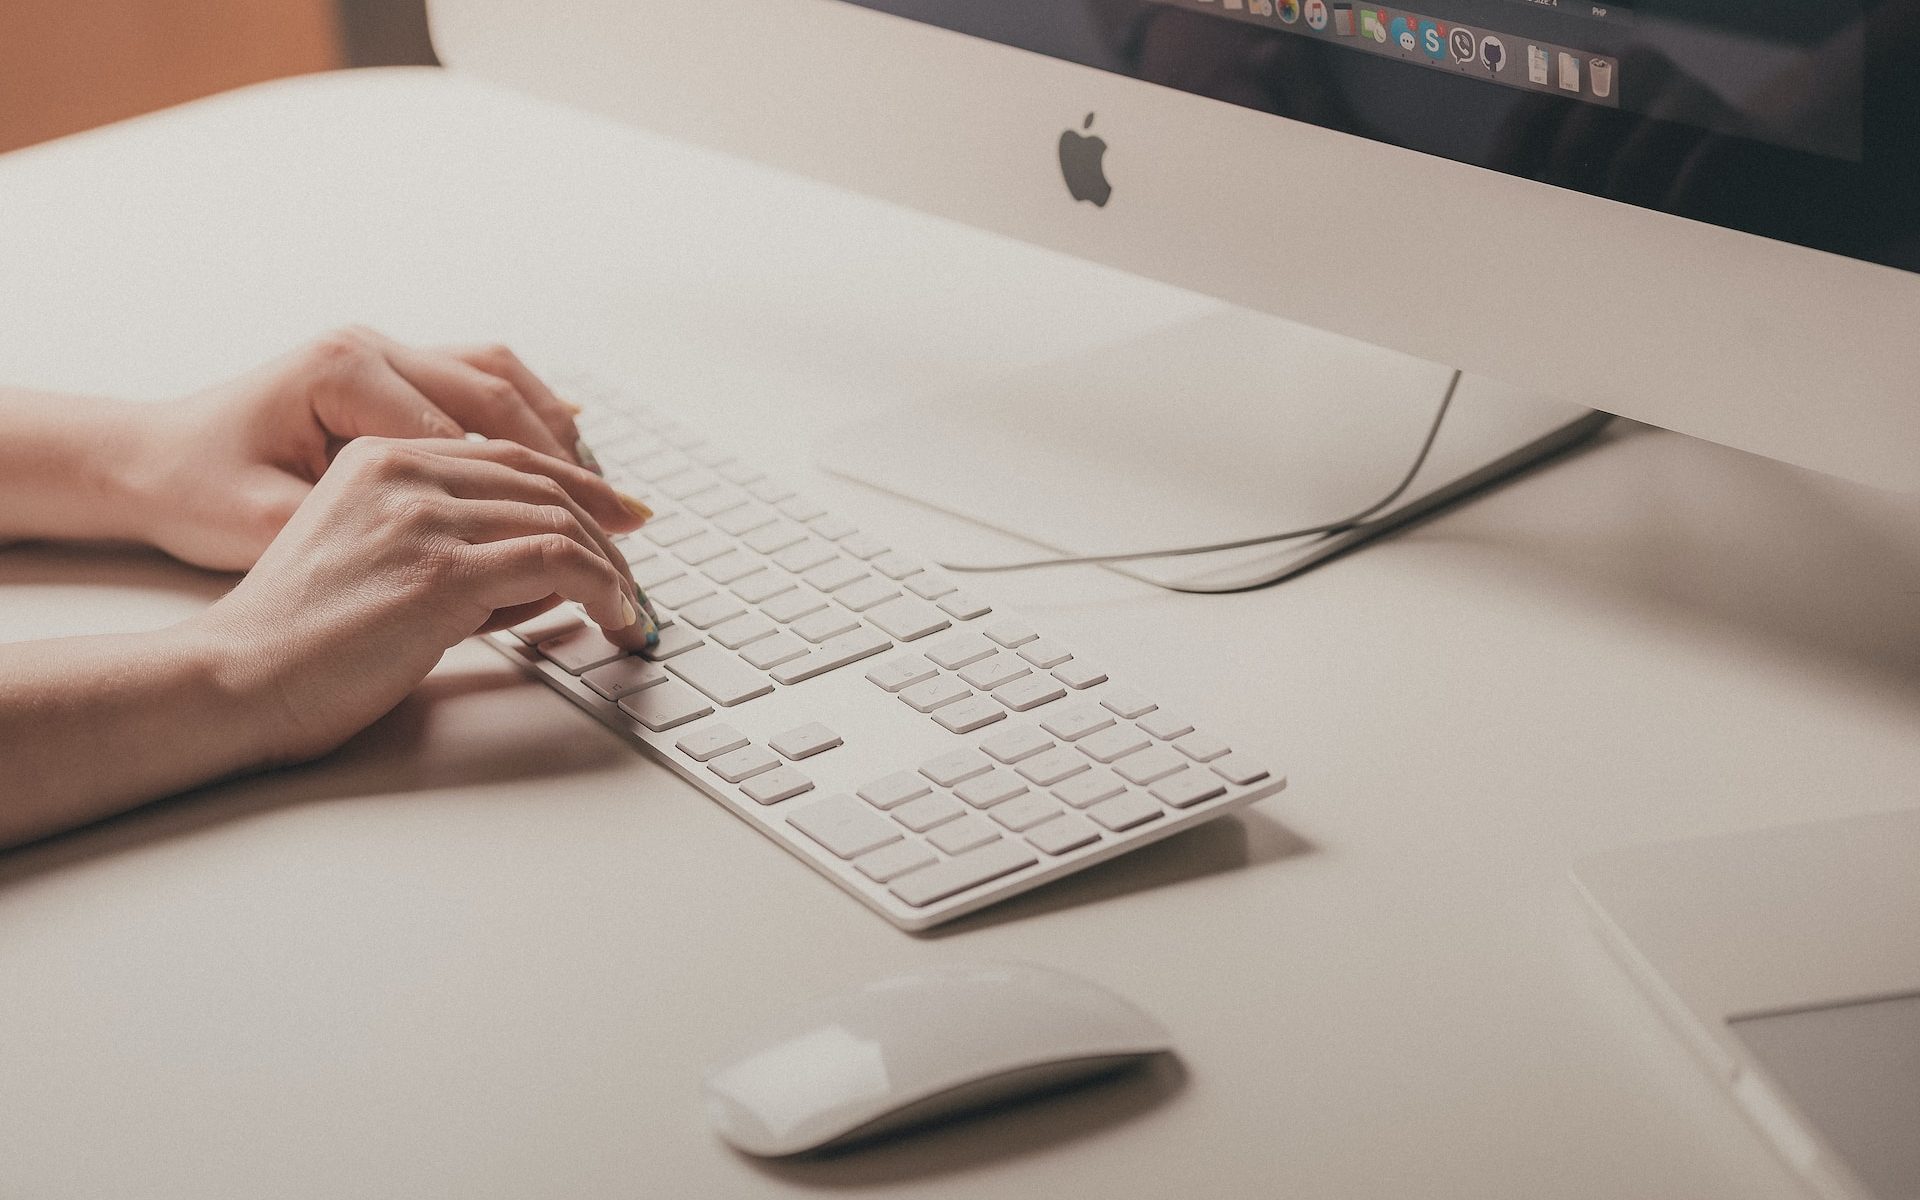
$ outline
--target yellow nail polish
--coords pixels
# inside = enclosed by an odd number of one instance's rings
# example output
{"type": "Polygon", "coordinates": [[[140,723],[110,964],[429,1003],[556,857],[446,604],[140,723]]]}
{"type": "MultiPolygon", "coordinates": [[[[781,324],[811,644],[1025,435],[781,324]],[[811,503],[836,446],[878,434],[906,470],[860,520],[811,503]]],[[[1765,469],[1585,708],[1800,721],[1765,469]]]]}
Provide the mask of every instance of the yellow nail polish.
{"type": "Polygon", "coordinates": [[[639,614],[632,601],[623,594],[621,598],[623,622],[620,628],[630,627],[637,622],[639,614]]]}
{"type": "Polygon", "coordinates": [[[623,505],[644,522],[652,519],[654,515],[653,510],[641,500],[623,492],[615,492],[623,505]]]}
{"type": "Polygon", "coordinates": [[[585,411],[582,406],[564,398],[559,398],[560,403],[567,410],[569,414],[576,417],[582,415],[585,411]]]}

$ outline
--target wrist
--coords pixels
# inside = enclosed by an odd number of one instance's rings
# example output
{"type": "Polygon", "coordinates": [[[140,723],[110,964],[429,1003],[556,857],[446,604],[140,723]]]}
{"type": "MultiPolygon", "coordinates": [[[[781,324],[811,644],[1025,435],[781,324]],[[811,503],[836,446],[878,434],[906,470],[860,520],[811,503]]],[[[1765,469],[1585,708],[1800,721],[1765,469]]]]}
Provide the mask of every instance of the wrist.
{"type": "Polygon", "coordinates": [[[261,667],[262,655],[250,653],[221,623],[219,605],[207,612],[152,635],[159,643],[155,651],[171,665],[180,696],[189,697],[190,709],[205,718],[196,724],[207,740],[209,774],[225,776],[285,765],[296,757],[287,750],[294,740],[287,721],[285,699],[272,674],[261,667]]]}

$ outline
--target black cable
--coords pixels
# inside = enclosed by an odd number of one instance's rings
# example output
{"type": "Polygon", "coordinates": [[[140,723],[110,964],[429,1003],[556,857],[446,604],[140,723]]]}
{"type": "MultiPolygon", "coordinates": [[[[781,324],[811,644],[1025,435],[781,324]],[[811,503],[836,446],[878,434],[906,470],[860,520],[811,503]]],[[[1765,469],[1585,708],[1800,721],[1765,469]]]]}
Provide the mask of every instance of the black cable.
{"type": "MultiPolygon", "coordinates": [[[[1248,548],[1307,537],[1345,532],[1388,507],[1408,490],[1428,459],[1462,378],[1462,371],[1456,370],[1452,375],[1419,451],[1403,479],[1380,500],[1341,520],[1318,526],[1218,543],[1185,546],[1153,550],[1083,555],[1061,554],[1040,558],[1002,563],[973,564],[939,563],[942,568],[959,573],[998,573],[1058,566],[1118,563],[1208,554],[1248,548]]],[[[1193,589],[1161,584],[1181,591],[1193,589]]]]}

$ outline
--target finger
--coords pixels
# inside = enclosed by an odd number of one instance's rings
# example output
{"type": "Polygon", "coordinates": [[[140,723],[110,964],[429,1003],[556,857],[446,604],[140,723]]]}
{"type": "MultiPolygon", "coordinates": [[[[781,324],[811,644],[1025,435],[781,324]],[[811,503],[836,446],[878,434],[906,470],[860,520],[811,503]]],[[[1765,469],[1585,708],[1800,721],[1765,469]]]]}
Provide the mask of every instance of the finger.
{"type": "Polygon", "coordinates": [[[502,631],[543,615],[564,602],[563,597],[551,595],[540,601],[518,605],[496,611],[478,632],[483,634],[502,631]]]}
{"type": "Polygon", "coordinates": [[[421,448],[446,457],[491,462],[525,474],[543,476],[559,483],[600,526],[618,532],[631,532],[653,516],[652,510],[642,501],[619,491],[602,478],[571,463],[535,452],[521,444],[503,440],[471,441],[464,439],[422,443],[421,448]]]}
{"type": "Polygon", "coordinates": [[[456,526],[472,540],[494,541],[546,532],[557,532],[572,536],[604,556],[625,581],[632,598],[657,623],[657,615],[632,579],[628,563],[610,538],[562,484],[546,476],[517,471],[500,463],[445,456],[435,465],[436,481],[454,498],[478,503],[476,507],[455,510],[456,526]]]}
{"type": "Polygon", "coordinates": [[[360,437],[421,438],[458,438],[464,432],[459,424],[398,373],[378,350],[357,334],[344,333],[319,341],[307,352],[317,360],[309,367],[306,363],[295,369],[316,371],[313,399],[314,417],[331,438],[343,442],[360,437]]]}
{"type": "Polygon", "coordinates": [[[451,347],[440,351],[481,370],[504,379],[513,384],[561,445],[571,449],[575,460],[588,469],[600,473],[598,465],[581,436],[574,417],[582,410],[563,400],[510,349],[502,344],[470,347],[451,347]]]}
{"type": "Polygon", "coordinates": [[[383,337],[378,343],[395,370],[466,430],[518,442],[541,453],[577,463],[572,446],[562,444],[535,412],[527,399],[511,381],[489,373],[451,356],[416,349],[383,337]]]}
{"type": "Polygon", "coordinates": [[[542,534],[467,547],[461,554],[473,580],[477,600],[496,612],[538,602],[555,595],[578,603],[615,643],[636,651],[646,647],[646,625],[628,597],[617,571],[602,557],[562,534],[542,534]]]}

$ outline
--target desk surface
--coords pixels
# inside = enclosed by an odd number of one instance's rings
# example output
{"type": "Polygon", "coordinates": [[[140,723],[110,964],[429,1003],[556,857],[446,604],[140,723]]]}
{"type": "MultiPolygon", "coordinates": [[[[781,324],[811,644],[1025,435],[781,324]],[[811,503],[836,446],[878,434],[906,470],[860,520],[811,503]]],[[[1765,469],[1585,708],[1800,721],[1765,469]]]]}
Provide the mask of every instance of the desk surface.
{"type": "MultiPolygon", "coordinates": [[[[1573,858],[1602,847],[1912,805],[1920,752],[1920,506],[1663,433],[1630,429],[1551,471],[1282,589],[1225,598],[1176,597],[1097,572],[1004,578],[993,595],[1071,625],[1075,642],[1193,704],[1227,707],[1285,753],[1294,786],[1278,799],[920,940],[897,932],[481,647],[462,647],[395,713],[325,763],[204,791],[0,861],[0,1192],[27,1197],[750,1197],[844,1190],[907,1196],[1795,1197],[1797,1187],[1616,970],[1588,929],[1566,875],[1573,858]],[[703,1129],[696,1084],[709,1057],[786,1000],[890,971],[967,956],[1051,962],[1113,985],[1174,1027],[1186,1066],[823,1163],[768,1167],[729,1154],[703,1129]]],[[[764,454],[781,454],[832,423],[1193,313],[1206,301],[424,71],[305,80],[221,99],[0,160],[0,379],[159,398],[211,380],[346,319],[419,340],[506,338],[538,362],[577,361],[628,374],[764,454]]],[[[134,629],[189,613],[224,585],[146,556],[20,548],[0,555],[0,638],[134,629]]],[[[961,524],[822,478],[816,490],[928,545],[973,546],[961,524]]]]}

